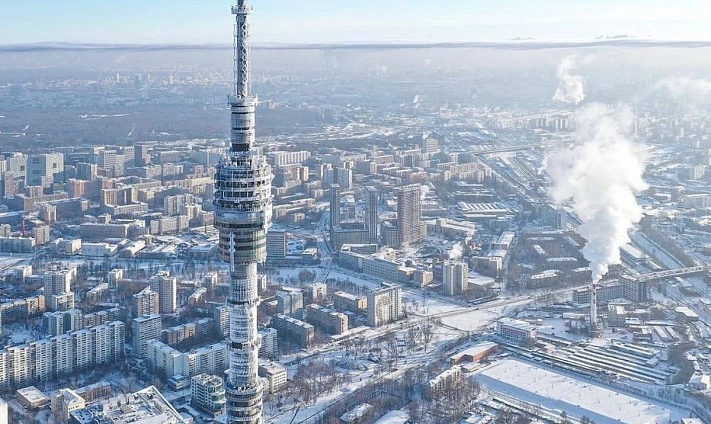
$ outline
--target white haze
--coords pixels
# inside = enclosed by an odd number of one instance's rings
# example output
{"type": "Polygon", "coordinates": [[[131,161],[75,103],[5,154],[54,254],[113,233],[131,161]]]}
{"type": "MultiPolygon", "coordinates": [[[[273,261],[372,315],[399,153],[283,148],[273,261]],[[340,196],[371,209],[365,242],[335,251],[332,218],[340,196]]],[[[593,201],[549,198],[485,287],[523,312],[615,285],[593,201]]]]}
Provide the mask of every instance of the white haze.
{"type": "Polygon", "coordinates": [[[557,100],[563,102],[576,105],[584,100],[585,96],[584,87],[584,81],[582,77],[578,75],[574,75],[570,73],[578,67],[576,56],[567,56],[561,60],[557,68],[558,84],[553,100],[557,100]]]}
{"type": "Polygon", "coordinates": [[[463,246],[460,242],[456,242],[453,246],[448,252],[448,258],[451,260],[458,260],[462,258],[464,251],[463,246]]]}
{"type": "Polygon", "coordinates": [[[711,81],[704,79],[693,78],[688,76],[677,75],[677,76],[668,77],[658,82],[653,88],[653,92],[667,95],[672,100],[677,103],[686,107],[694,107],[704,103],[709,103],[711,95],[711,81]]]}
{"type": "Polygon", "coordinates": [[[607,272],[610,265],[620,263],[620,247],[629,242],[628,232],[642,218],[642,210],[636,201],[635,194],[646,188],[643,178],[645,156],[643,146],[629,139],[627,135],[634,115],[625,107],[614,109],[601,104],[593,103],[579,110],[575,116],[576,125],[575,142],[571,148],[552,152],[547,159],[547,170],[552,179],[551,198],[557,204],[569,203],[584,223],[577,230],[587,241],[582,253],[590,263],[594,282],[599,281],[607,272]]]}

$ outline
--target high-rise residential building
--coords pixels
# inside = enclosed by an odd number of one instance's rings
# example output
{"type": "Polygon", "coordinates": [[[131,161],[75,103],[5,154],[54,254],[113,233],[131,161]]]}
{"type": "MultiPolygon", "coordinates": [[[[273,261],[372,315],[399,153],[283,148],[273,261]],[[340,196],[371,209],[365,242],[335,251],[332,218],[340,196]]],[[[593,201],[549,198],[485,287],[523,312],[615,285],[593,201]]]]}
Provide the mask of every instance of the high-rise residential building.
{"type": "Polygon", "coordinates": [[[57,336],[30,342],[26,345],[9,347],[4,350],[0,350],[0,387],[6,388],[13,387],[23,387],[38,382],[45,382],[51,379],[69,375],[78,370],[88,369],[95,365],[114,363],[124,356],[124,340],[125,336],[124,325],[121,321],[114,321],[107,324],[71,332],[57,336]]]}
{"type": "Polygon", "coordinates": [[[331,229],[340,225],[340,213],[341,191],[341,187],[337,184],[332,184],[330,188],[330,225],[329,223],[331,229]]]}
{"type": "Polygon", "coordinates": [[[342,188],[347,189],[351,189],[352,185],[353,177],[353,170],[349,168],[335,168],[335,182],[342,188]]]}
{"type": "Polygon", "coordinates": [[[146,315],[160,314],[159,303],[159,294],[151,289],[151,287],[147,287],[138,293],[133,295],[131,299],[131,313],[133,317],[140,317],[146,315]]]}
{"type": "Polygon", "coordinates": [[[52,204],[47,203],[43,203],[38,205],[39,213],[39,218],[46,223],[49,224],[53,223],[57,221],[57,206],[52,204]]]}
{"type": "Polygon", "coordinates": [[[64,172],[64,153],[46,153],[31,155],[27,162],[27,185],[48,187],[53,182],[56,175],[64,172]]]}
{"type": "Polygon", "coordinates": [[[54,366],[55,372],[59,375],[65,375],[74,371],[75,357],[75,351],[73,341],[69,333],[50,338],[53,344],[53,348],[55,361],[54,366]]]}
{"type": "Polygon", "coordinates": [[[367,302],[367,317],[369,326],[376,327],[399,320],[402,316],[402,288],[398,285],[383,283],[383,287],[373,290],[368,293],[367,302]]]}
{"type": "Polygon", "coordinates": [[[43,276],[44,284],[44,295],[47,300],[51,295],[66,293],[71,291],[71,285],[76,275],[76,269],[70,268],[63,268],[61,269],[51,270],[46,272],[43,276]]]}
{"type": "Polygon", "coordinates": [[[248,17],[252,10],[247,0],[238,0],[231,10],[235,16],[233,68],[234,74],[233,90],[229,98],[231,123],[230,128],[230,148],[227,156],[217,166],[215,177],[215,193],[213,202],[215,218],[214,226],[219,230],[219,250],[221,258],[229,263],[230,279],[230,290],[227,302],[231,309],[230,314],[229,370],[226,383],[227,399],[227,424],[248,423],[257,424],[263,422],[262,383],[258,375],[258,354],[260,339],[257,332],[257,307],[259,300],[257,285],[257,264],[266,262],[266,239],[272,216],[272,201],[271,186],[273,177],[271,167],[259,149],[254,148],[256,99],[251,92],[251,63],[250,32],[248,17]]]}
{"type": "Polygon", "coordinates": [[[151,163],[151,156],[149,152],[149,146],[145,144],[136,144],[134,147],[134,163],[136,167],[140,167],[145,166],[151,163]]]}
{"type": "Polygon", "coordinates": [[[158,293],[159,301],[159,313],[164,314],[169,314],[174,313],[177,309],[177,278],[170,276],[170,272],[164,271],[159,271],[156,275],[152,276],[149,280],[151,290],[158,293]]]}
{"type": "Polygon", "coordinates": [[[103,148],[100,151],[97,158],[97,163],[98,167],[106,171],[113,171],[117,164],[117,154],[116,150],[103,148]]]}
{"type": "Polygon", "coordinates": [[[75,308],[66,311],[46,312],[43,315],[43,330],[50,336],[57,336],[69,332],[82,329],[84,326],[82,311],[75,308]]]}
{"type": "Polygon", "coordinates": [[[421,188],[419,184],[412,184],[400,188],[398,191],[397,210],[397,226],[399,230],[401,245],[406,246],[419,243],[423,241],[426,234],[426,228],[421,219],[421,188]]]}
{"type": "Polygon", "coordinates": [[[443,265],[443,293],[451,296],[461,294],[468,289],[468,263],[461,261],[445,261],[443,265]]]}
{"type": "Polygon", "coordinates": [[[19,346],[6,347],[8,354],[9,376],[11,381],[15,383],[16,387],[25,387],[32,384],[32,371],[31,350],[29,345],[23,345],[19,346]]]}
{"type": "Polygon", "coordinates": [[[367,186],[365,189],[365,225],[368,232],[368,242],[372,244],[378,244],[378,229],[379,225],[378,218],[378,211],[379,195],[377,189],[372,186],[367,186]]]}
{"type": "Polygon", "coordinates": [[[32,377],[33,381],[47,381],[53,377],[53,354],[54,354],[51,341],[47,338],[42,340],[34,341],[29,343],[31,358],[33,365],[34,374],[32,377]]]}
{"type": "Polygon", "coordinates": [[[160,315],[155,314],[153,315],[148,315],[135,318],[132,321],[133,343],[133,353],[134,357],[143,358],[147,353],[148,349],[147,345],[150,340],[155,340],[160,338],[161,328],[162,323],[160,315]]]}
{"type": "Polygon", "coordinates": [[[98,165],[91,163],[78,163],[76,169],[77,167],[77,178],[81,180],[92,181],[98,179],[98,165]]]}
{"type": "MultiPolygon", "coordinates": [[[[35,245],[38,246],[46,245],[50,240],[51,234],[49,225],[38,225],[32,229],[31,234],[35,241],[35,245]]],[[[54,217],[56,221],[56,207],[55,209],[54,217]]],[[[51,206],[50,204],[46,206],[51,206]]]]}
{"type": "Polygon", "coordinates": [[[217,416],[222,415],[225,411],[226,400],[225,391],[222,378],[214,375],[206,374],[199,374],[191,378],[191,404],[195,407],[204,412],[213,416],[217,416]]]}
{"type": "Polygon", "coordinates": [[[268,327],[259,331],[259,335],[261,336],[261,344],[259,352],[260,358],[262,357],[272,359],[276,359],[279,357],[278,342],[278,333],[276,329],[268,327]]]}
{"type": "Polygon", "coordinates": [[[49,297],[47,304],[48,309],[52,311],[66,311],[75,308],[75,298],[73,292],[66,293],[54,294],[49,297]]]}
{"type": "Polygon", "coordinates": [[[75,363],[74,365],[76,369],[84,369],[89,367],[93,363],[94,345],[93,347],[92,333],[87,329],[84,329],[70,333],[72,338],[75,350],[75,363]]]}
{"type": "Polygon", "coordinates": [[[435,138],[428,134],[422,136],[421,149],[423,153],[435,153],[439,151],[439,141],[435,138]]]}
{"type": "Polygon", "coordinates": [[[213,314],[217,331],[219,337],[228,337],[230,329],[229,327],[230,323],[229,316],[230,310],[227,305],[222,305],[215,308],[213,314]]]}
{"type": "Polygon", "coordinates": [[[4,197],[6,196],[10,196],[14,195],[16,191],[15,176],[12,172],[5,172],[0,174],[0,196],[4,197]]]}
{"type": "Polygon", "coordinates": [[[6,164],[7,172],[12,173],[15,177],[20,178],[27,178],[28,162],[28,157],[21,153],[13,153],[6,158],[6,164]]]}
{"type": "Polygon", "coordinates": [[[267,235],[267,255],[271,261],[284,259],[287,254],[287,231],[280,229],[270,229],[267,235]]]}
{"type": "Polygon", "coordinates": [[[304,300],[303,291],[299,289],[290,287],[284,287],[276,293],[279,312],[290,316],[294,316],[301,313],[304,307],[304,300]]]}
{"type": "Polygon", "coordinates": [[[175,216],[181,214],[184,209],[186,205],[194,203],[194,199],[192,195],[188,194],[178,194],[180,195],[166,196],[164,199],[164,214],[168,216],[175,216]]]}

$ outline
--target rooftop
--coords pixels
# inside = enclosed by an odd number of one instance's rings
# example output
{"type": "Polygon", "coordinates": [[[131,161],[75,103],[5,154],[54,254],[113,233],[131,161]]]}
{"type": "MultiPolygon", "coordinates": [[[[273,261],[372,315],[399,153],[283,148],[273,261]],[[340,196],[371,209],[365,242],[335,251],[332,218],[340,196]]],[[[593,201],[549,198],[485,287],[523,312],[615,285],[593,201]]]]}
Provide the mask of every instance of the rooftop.
{"type": "Polygon", "coordinates": [[[155,424],[159,423],[180,424],[190,424],[190,422],[183,418],[153,385],[129,395],[127,395],[127,399],[119,404],[104,404],[98,408],[88,408],[72,412],[75,421],[84,424],[155,424]]]}
{"type": "Polygon", "coordinates": [[[483,370],[477,378],[482,384],[494,391],[526,402],[541,405],[547,408],[566,412],[569,416],[579,418],[585,414],[596,422],[622,422],[630,424],[642,424],[679,419],[685,411],[673,410],[590,383],[569,377],[515,360],[505,360],[483,370]]]}

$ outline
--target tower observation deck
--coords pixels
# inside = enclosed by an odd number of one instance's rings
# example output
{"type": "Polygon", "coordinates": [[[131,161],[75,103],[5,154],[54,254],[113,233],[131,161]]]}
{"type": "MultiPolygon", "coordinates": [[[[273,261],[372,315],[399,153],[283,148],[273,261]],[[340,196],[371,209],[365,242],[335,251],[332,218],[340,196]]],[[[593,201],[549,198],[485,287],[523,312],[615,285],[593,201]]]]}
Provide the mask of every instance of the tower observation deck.
{"type": "Polygon", "coordinates": [[[251,93],[250,80],[250,30],[248,18],[252,10],[247,0],[239,0],[232,8],[232,13],[235,17],[234,36],[233,89],[228,98],[230,110],[230,148],[227,156],[218,163],[216,171],[214,204],[215,214],[215,226],[219,231],[219,252],[221,259],[229,264],[230,278],[230,288],[227,303],[230,309],[229,366],[226,378],[227,424],[263,424],[262,384],[258,376],[258,352],[261,342],[257,329],[257,308],[259,301],[257,286],[257,265],[266,261],[266,236],[272,219],[272,197],[271,193],[272,171],[261,151],[254,147],[255,135],[255,111],[257,100],[251,93]]]}

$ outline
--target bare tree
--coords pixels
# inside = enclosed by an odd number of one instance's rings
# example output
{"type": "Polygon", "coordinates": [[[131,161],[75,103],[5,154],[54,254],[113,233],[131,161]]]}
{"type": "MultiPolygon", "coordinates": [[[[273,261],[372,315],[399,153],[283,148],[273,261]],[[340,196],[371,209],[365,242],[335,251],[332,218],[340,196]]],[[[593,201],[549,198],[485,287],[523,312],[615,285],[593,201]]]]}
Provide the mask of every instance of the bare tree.
{"type": "Polygon", "coordinates": [[[426,354],[428,345],[432,341],[434,334],[434,330],[433,326],[430,322],[430,318],[428,316],[427,322],[421,326],[420,330],[423,338],[425,352],[426,354]]]}

